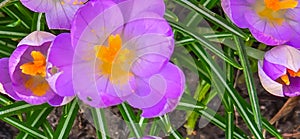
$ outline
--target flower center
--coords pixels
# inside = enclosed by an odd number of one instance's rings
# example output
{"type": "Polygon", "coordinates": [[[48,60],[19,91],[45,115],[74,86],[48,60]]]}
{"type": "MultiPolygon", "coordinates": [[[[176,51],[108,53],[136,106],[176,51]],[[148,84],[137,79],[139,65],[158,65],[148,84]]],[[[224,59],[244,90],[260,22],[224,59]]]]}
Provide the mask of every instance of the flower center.
{"type": "Polygon", "coordinates": [[[290,85],[290,77],[295,78],[296,77],[300,77],[300,70],[299,70],[296,72],[292,70],[288,69],[287,70],[287,74],[284,75],[280,77],[280,78],[279,82],[286,85],[290,85]]]}
{"type": "Polygon", "coordinates": [[[113,83],[118,83],[122,84],[127,82],[129,78],[132,74],[130,71],[130,65],[131,63],[134,59],[135,55],[134,51],[127,49],[128,48],[121,49],[122,45],[122,40],[119,34],[115,35],[110,35],[108,39],[108,46],[102,46],[104,45],[97,46],[95,47],[96,51],[96,55],[97,59],[101,61],[99,68],[101,72],[102,75],[106,75],[110,80],[113,83]]]}
{"type": "Polygon", "coordinates": [[[264,4],[258,3],[255,7],[257,12],[260,17],[268,20],[273,23],[277,24],[278,25],[282,25],[282,24],[284,20],[284,15],[286,11],[286,10],[296,8],[298,4],[298,1],[294,0],[264,0],[264,4]],[[260,6],[263,5],[265,6],[260,6]]]}
{"type": "Polygon", "coordinates": [[[22,71],[22,73],[33,76],[39,75],[43,77],[47,76],[46,75],[46,59],[45,57],[41,52],[37,51],[33,51],[32,50],[31,55],[33,59],[33,62],[29,62],[24,64],[20,66],[20,68],[22,71]]]}
{"type": "Polygon", "coordinates": [[[31,55],[34,61],[26,63],[20,66],[20,68],[24,74],[29,75],[30,75],[29,79],[25,82],[25,87],[33,92],[33,94],[37,96],[41,96],[45,95],[49,88],[48,82],[45,80],[46,72],[46,59],[44,55],[41,52],[37,51],[33,51],[32,50],[31,55]]]}
{"type": "Polygon", "coordinates": [[[298,3],[298,1],[294,0],[264,0],[265,3],[267,8],[272,10],[275,11],[287,9],[292,9],[296,7],[297,7],[298,3]]]}

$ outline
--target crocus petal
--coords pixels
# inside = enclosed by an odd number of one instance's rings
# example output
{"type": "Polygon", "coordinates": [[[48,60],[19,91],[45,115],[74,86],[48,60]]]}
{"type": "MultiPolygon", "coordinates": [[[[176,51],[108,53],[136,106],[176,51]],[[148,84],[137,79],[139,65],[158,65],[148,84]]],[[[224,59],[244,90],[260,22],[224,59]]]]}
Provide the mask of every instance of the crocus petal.
{"type": "Polygon", "coordinates": [[[149,1],[141,0],[112,0],[116,2],[122,11],[125,21],[126,22],[131,20],[135,18],[139,15],[146,15],[143,13],[147,13],[151,12],[157,14],[161,17],[164,15],[165,11],[165,5],[163,0],[147,0],[149,1]]]}
{"type": "Polygon", "coordinates": [[[20,99],[13,89],[13,88],[10,76],[9,75],[9,70],[8,66],[9,62],[8,64],[9,59],[7,58],[3,58],[1,59],[0,60],[0,71],[1,75],[0,80],[0,92],[5,94],[14,99],[15,100],[20,100],[20,99]]]}
{"type": "Polygon", "coordinates": [[[163,115],[174,110],[176,107],[179,101],[180,100],[172,99],[162,99],[158,104],[152,107],[148,108],[141,109],[143,110],[143,111],[141,115],[142,117],[147,118],[152,118],[163,115]]]}
{"type": "Polygon", "coordinates": [[[47,81],[48,80],[50,84],[51,88],[53,88],[58,95],[63,96],[73,96],[74,94],[73,86],[72,81],[72,64],[74,51],[71,42],[70,34],[69,33],[65,33],[58,35],[53,42],[49,49],[48,58],[48,62],[52,66],[48,67],[48,73],[51,68],[56,68],[59,72],[55,74],[59,74],[58,76],[48,77],[47,81]]]}
{"type": "Polygon", "coordinates": [[[249,25],[245,17],[245,13],[249,12],[251,9],[249,2],[246,0],[221,0],[221,4],[224,11],[228,16],[238,27],[243,28],[247,28],[249,25]]]}
{"type": "Polygon", "coordinates": [[[47,102],[52,106],[61,106],[66,104],[70,102],[75,98],[73,97],[63,97],[56,95],[52,98],[52,99],[47,102]]]}
{"type": "Polygon", "coordinates": [[[69,4],[76,5],[81,5],[87,2],[89,0],[63,0],[64,2],[69,4]]]}
{"type": "Polygon", "coordinates": [[[163,77],[162,77],[158,75],[155,75],[150,78],[142,79],[136,79],[137,84],[136,87],[135,93],[126,98],[127,102],[132,106],[136,108],[147,108],[152,107],[162,100],[163,98],[164,100],[165,91],[166,93],[167,84],[163,77]]]}
{"type": "Polygon", "coordinates": [[[52,34],[47,32],[39,31],[34,31],[24,38],[19,42],[18,46],[25,45],[23,44],[30,46],[39,46],[47,42],[51,42],[55,39],[55,35],[52,34]]]}
{"type": "Polygon", "coordinates": [[[259,63],[258,61],[258,73],[262,86],[270,93],[276,96],[284,97],[283,89],[283,85],[273,80],[267,75],[266,74],[262,68],[263,63],[262,62],[261,60],[259,63]]]}
{"type": "Polygon", "coordinates": [[[294,78],[290,78],[290,85],[286,86],[287,85],[283,86],[283,92],[285,96],[293,97],[298,96],[300,95],[300,78],[298,77],[294,78]]]}
{"type": "MultiPolygon", "coordinates": [[[[120,94],[120,92],[116,92],[116,91],[113,85],[109,80],[108,78],[102,76],[97,79],[96,87],[97,85],[97,92],[99,92],[101,99],[101,100],[104,105],[99,107],[107,107],[119,104],[123,102],[120,98],[123,94],[120,94]]],[[[132,91],[126,91],[126,93],[130,92],[132,91]]]]}
{"type": "Polygon", "coordinates": [[[183,72],[176,66],[170,63],[168,63],[159,73],[149,78],[145,78],[137,80],[137,84],[136,88],[135,93],[131,95],[126,99],[129,104],[134,107],[139,108],[147,111],[144,112],[144,116],[151,116],[146,113],[151,113],[155,116],[169,112],[175,108],[182,94],[184,89],[185,79],[183,72]],[[149,112],[152,111],[154,112],[149,112]]]}
{"type": "Polygon", "coordinates": [[[31,10],[37,12],[45,12],[51,10],[54,6],[56,2],[57,1],[51,0],[20,0],[22,4],[31,10]]]}
{"type": "Polygon", "coordinates": [[[52,29],[70,29],[71,27],[71,22],[78,8],[79,8],[88,0],[80,0],[82,1],[74,0],[21,0],[22,4],[31,10],[37,12],[41,12],[45,13],[47,23],[49,28],[52,29]]]}
{"type": "Polygon", "coordinates": [[[122,13],[118,6],[113,2],[109,0],[104,1],[102,0],[92,0],[94,1],[90,1],[78,10],[75,15],[71,33],[72,39],[72,45],[75,47],[79,46],[79,47],[83,46],[85,47],[81,49],[89,49],[86,51],[90,51],[90,49],[94,50],[94,46],[97,45],[103,45],[107,38],[118,28],[123,25],[123,18],[122,13]]]}
{"type": "Polygon", "coordinates": [[[275,47],[271,50],[265,53],[265,59],[271,63],[281,65],[296,72],[300,69],[300,62],[294,62],[297,61],[300,59],[300,51],[293,47],[287,45],[283,45],[281,46],[277,46],[275,47]]]}
{"type": "Polygon", "coordinates": [[[139,36],[143,36],[145,34],[158,34],[165,35],[165,37],[173,37],[173,34],[172,29],[166,20],[157,14],[149,13],[146,14],[148,15],[140,15],[142,16],[134,20],[127,22],[124,28],[120,28],[123,30],[123,34],[122,38],[124,42],[130,41],[132,39],[139,36]],[[159,25],[159,26],[156,25],[160,24],[159,25]]]}
{"type": "Polygon", "coordinates": [[[286,74],[286,67],[282,66],[283,65],[274,64],[264,59],[263,64],[263,70],[267,76],[268,76],[273,80],[275,80],[286,74]]]}
{"type": "Polygon", "coordinates": [[[164,35],[156,34],[144,34],[144,35],[134,38],[124,44],[124,48],[128,48],[128,49],[136,52],[136,59],[133,64],[131,69],[134,74],[141,77],[147,77],[160,71],[160,70],[169,60],[170,56],[172,53],[174,48],[173,43],[173,39],[170,37],[165,37],[164,35]]]}
{"type": "MultiPolygon", "coordinates": [[[[122,101],[118,96],[108,78],[104,77],[90,77],[95,79],[91,80],[86,80],[76,81],[74,82],[74,86],[78,96],[84,103],[88,104],[93,107],[102,108],[103,108],[122,103],[122,101]],[[76,84],[80,84],[80,86],[78,85],[76,84]]],[[[90,78],[85,75],[84,75],[77,74],[73,75],[75,79],[78,77],[82,77],[81,79],[85,78],[89,79],[90,78]]]]}
{"type": "Polygon", "coordinates": [[[294,35],[293,29],[291,27],[287,22],[283,22],[282,25],[278,25],[267,20],[264,20],[259,17],[255,11],[252,11],[245,14],[247,22],[249,23],[249,26],[248,27],[253,35],[258,41],[263,42],[268,45],[279,45],[288,42],[294,35]]]}
{"type": "Polygon", "coordinates": [[[55,6],[51,12],[48,12],[45,14],[47,23],[49,28],[52,29],[65,29],[67,30],[71,28],[71,23],[76,12],[81,6],[82,5],[77,5],[63,4],[59,3],[61,2],[56,2],[55,6]]]}
{"type": "Polygon", "coordinates": [[[300,13],[300,4],[298,4],[298,6],[292,10],[287,10],[285,15],[288,19],[292,19],[293,20],[288,20],[288,22],[295,32],[296,33],[293,37],[288,43],[289,44],[294,47],[299,49],[300,47],[300,42],[299,38],[300,34],[300,27],[299,29],[300,23],[300,17],[298,16],[300,13]]]}

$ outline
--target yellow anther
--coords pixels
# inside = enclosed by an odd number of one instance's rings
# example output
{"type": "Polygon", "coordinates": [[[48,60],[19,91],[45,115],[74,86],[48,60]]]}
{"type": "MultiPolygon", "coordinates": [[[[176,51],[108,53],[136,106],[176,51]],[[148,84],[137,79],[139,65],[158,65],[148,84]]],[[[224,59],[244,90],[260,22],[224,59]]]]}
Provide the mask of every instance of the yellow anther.
{"type": "Polygon", "coordinates": [[[297,7],[298,3],[298,1],[296,0],[264,0],[265,3],[267,8],[272,9],[274,11],[282,10],[287,9],[291,9],[297,7]]]}
{"type": "Polygon", "coordinates": [[[31,55],[33,59],[33,61],[31,62],[26,63],[20,66],[20,68],[22,71],[22,73],[33,76],[39,75],[43,77],[47,76],[46,75],[46,59],[45,57],[41,52],[37,51],[33,51],[32,50],[31,55]]]}
{"type": "Polygon", "coordinates": [[[285,84],[286,85],[290,85],[290,81],[288,75],[286,74],[280,77],[281,79],[285,84]]]}

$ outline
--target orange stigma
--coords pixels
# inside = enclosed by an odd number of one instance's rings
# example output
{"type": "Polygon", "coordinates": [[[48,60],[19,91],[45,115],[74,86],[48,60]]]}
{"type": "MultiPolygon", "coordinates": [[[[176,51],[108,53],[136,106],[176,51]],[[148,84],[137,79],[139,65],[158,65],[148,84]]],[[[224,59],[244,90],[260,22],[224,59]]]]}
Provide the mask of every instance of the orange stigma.
{"type": "Polygon", "coordinates": [[[300,77],[300,70],[299,70],[296,72],[295,72],[292,70],[289,69],[287,70],[290,76],[293,77],[300,77]]]}
{"type": "Polygon", "coordinates": [[[41,52],[37,51],[33,51],[32,50],[31,55],[34,61],[26,63],[20,66],[20,68],[24,74],[29,75],[30,75],[29,80],[28,78],[24,85],[27,89],[31,90],[34,95],[38,96],[42,96],[46,94],[46,93],[50,88],[47,81],[45,80],[46,72],[46,58],[41,52]]]}
{"type": "Polygon", "coordinates": [[[281,84],[290,85],[290,80],[291,76],[292,78],[299,77],[300,77],[300,70],[299,70],[296,72],[290,69],[287,69],[287,73],[286,74],[281,76],[279,81],[278,79],[277,81],[281,83],[281,84]]]}
{"type": "Polygon", "coordinates": [[[289,78],[287,74],[284,75],[280,77],[281,79],[285,84],[286,85],[290,85],[290,83],[289,78]]]}
{"type": "Polygon", "coordinates": [[[22,73],[33,76],[38,75],[43,76],[41,77],[45,77],[46,75],[46,59],[45,57],[41,52],[37,51],[33,51],[32,50],[31,55],[33,59],[33,62],[29,62],[24,64],[20,66],[20,68],[22,71],[22,73]]]}
{"type": "Polygon", "coordinates": [[[134,51],[132,51],[126,48],[121,50],[122,46],[122,40],[119,34],[115,35],[110,35],[108,39],[108,46],[103,46],[103,45],[95,47],[96,52],[96,56],[101,62],[100,67],[101,73],[108,76],[112,82],[117,83],[115,82],[123,83],[127,81],[128,77],[132,75],[129,70],[129,67],[134,58],[135,54],[134,51]]]}
{"type": "Polygon", "coordinates": [[[298,1],[294,0],[264,0],[265,3],[267,8],[272,9],[274,11],[282,10],[287,9],[291,9],[297,7],[298,3],[298,1]]]}

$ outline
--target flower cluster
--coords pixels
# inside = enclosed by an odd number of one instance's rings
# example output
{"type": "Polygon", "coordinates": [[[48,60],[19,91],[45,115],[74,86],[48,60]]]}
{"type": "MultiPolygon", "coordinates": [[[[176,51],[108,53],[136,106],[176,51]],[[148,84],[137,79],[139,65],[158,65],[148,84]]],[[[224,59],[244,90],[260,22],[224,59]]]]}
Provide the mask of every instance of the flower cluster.
{"type": "Polygon", "coordinates": [[[22,3],[31,10],[39,12],[45,12],[47,21],[49,28],[58,29],[70,29],[70,33],[65,33],[55,36],[49,33],[41,31],[37,31],[30,34],[20,42],[18,46],[9,59],[8,57],[0,60],[0,69],[2,73],[6,73],[5,76],[0,77],[0,82],[3,91],[15,100],[23,100],[31,104],[39,104],[47,102],[51,105],[58,106],[65,104],[77,95],[80,100],[93,107],[104,108],[126,102],[130,105],[143,111],[141,116],[148,118],[159,116],[174,110],[180,99],[184,90],[185,78],[183,72],[175,65],[169,62],[174,49],[174,40],[172,30],[168,23],[163,17],[165,10],[164,0],[153,0],[149,1],[139,0],[91,0],[87,2],[80,0],[60,0],[56,1],[50,0],[21,0],[22,3]]]}
{"type": "Polygon", "coordinates": [[[298,0],[222,0],[222,5],[223,9],[229,18],[240,28],[248,28],[254,37],[259,41],[268,45],[276,46],[265,54],[264,60],[259,61],[258,66],[258,71],[261,82],[264,88],[273,95],[284,97],[282,96],[287,96],[291,97],[300,95],[300,62],[299,64],[300,52],[299,38],[300,36],[300,6],[298,0]]]}

